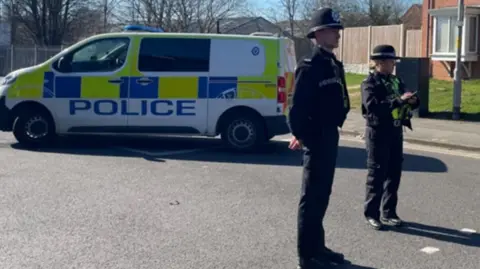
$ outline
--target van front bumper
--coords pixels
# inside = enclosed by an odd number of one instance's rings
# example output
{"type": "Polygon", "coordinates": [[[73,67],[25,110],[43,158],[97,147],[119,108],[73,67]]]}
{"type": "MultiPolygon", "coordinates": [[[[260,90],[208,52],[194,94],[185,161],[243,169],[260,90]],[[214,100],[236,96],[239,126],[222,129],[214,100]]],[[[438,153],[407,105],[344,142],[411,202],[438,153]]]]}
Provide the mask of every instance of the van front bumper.
{"type": "Polygon", "coordinates": [[[0,131],[11,131],[11,126],[9,126],[10,118],[10,111],[6,106],[5,96],[1,96],[3,97],[0,97],[0,131]]]}
{"type": "Polygon", "coordinates": [[[289,134],[290,130],[287,123],[287,119],[285,115],[280,115],[278,116],[268,116],[264,117],[269,137],[273,137],[273,136],[289,134]]]}

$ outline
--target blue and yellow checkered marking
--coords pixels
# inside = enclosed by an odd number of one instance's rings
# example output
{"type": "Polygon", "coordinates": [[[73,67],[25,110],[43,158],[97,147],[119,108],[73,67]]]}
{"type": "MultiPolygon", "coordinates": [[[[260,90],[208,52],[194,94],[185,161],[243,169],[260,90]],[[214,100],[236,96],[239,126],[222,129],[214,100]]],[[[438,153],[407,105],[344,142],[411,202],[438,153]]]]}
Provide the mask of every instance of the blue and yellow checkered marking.
{"type": "Polygon", "coordinates": [[[55,77],[53,72],[45,72],[44,77],[43,94],[43,98],[121,98],[144,99],[214,99],[218,98],[235,99],[257,99],[266,98],[271,99],[276,98],[276,88],[275,77],[273,80],[254,78],[223,77],[122,77],[115,79],[109,77],[79,76],[61,76],[55,77]]]}

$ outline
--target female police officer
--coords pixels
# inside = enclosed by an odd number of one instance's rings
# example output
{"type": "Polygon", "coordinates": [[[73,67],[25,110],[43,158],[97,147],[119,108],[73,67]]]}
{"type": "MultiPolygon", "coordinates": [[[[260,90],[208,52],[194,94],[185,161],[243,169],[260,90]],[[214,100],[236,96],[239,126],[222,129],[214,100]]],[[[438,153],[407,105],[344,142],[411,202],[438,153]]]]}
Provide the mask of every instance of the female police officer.
{"type": "Polygon", "coordinates": [[[401,220],[396,213],[397,201],[397,196],[401,175],[403,156],[403,125],[412,130],[410,120],[411,110],[416,109],[420,103],[417,97],[413,92],[405,92],[405,86],[399,78],[392,74],[398,58],[393,47],[389,45],[380,45],[375,47],[371,56],[373,70],[362,83],[362,113],[366,121],[366,129],[365,136],[368,159],[367,163],[368,173],[366,185],[366,198],[364,210],[364,215],[369,225],[376,230],[382,229],[384,224],[395,226],[401,226],[401,220]],[[383,201],[383,207],[380,206],[383,201]]]}

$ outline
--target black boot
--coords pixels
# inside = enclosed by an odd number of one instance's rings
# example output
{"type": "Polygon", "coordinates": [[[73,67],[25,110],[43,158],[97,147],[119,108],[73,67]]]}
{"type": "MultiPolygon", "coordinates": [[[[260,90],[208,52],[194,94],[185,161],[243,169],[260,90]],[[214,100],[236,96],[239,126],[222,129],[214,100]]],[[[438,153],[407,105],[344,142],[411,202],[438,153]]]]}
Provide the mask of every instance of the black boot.
{"type": "Polygon", "coordinates": [[[380,218],[381,222],[387,225],[391,226],[398,227],[402,226],[403,222],[399,217],[395,215],[396,216],[390,217],[382,217],[380,218]]]}
{"type": "Polygon", "coordinates": [[[384,228],[383,225],[378,219],[372,218],[367,217],[366,220],[368,225],[372,228],[376,230],[382,230],[384,228]]]}

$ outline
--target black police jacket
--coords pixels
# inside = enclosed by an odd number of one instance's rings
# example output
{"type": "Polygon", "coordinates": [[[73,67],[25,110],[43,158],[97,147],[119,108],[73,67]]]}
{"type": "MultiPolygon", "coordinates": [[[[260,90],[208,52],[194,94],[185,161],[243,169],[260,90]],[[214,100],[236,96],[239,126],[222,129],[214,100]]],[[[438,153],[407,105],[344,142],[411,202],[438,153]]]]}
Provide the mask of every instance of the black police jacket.
{"type": "MultiPolygon", "coordinates": [[[[394,120],[392,114],[393,109],[400,107],[408,103],[398,98],[389,98],[389,92],[386,86],[382,81],[382,78],[388,80],[396,76],[392,75],[385,75],[375,72],[371,72],[361,85],[362,105],[362,115],[366,120],[367,126],[374,127],[382,126],[383,127],[392,127],[394,120]]],[[[405,93],[405,85],[400,78],[396,77],[399,81],[399,91],[401,95],[405,93]]],[[[411,129],[412,129],[411,119],[403,119],[401,124],[411,129]]],[[[411,106],[411,110],[418,108],[420,101],[417,95],[417,103],[411,106]]]]}
{"type": "Polygon", "coordinates": [[[305,59],[300,61],[295,72],[295,93],[294,91],[292,106],[289,111],[288,122],[292,135],[301,140],[317,137],[323,128],[328,127],[342,127],[350,108],[350,104],[346,85],[344,68],[342,63],[337,60],[334,54],[316,46],[313,52],[311,59],[305,59]]]}

